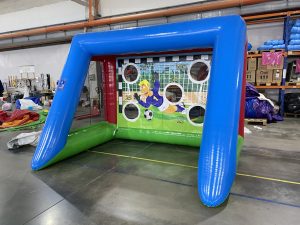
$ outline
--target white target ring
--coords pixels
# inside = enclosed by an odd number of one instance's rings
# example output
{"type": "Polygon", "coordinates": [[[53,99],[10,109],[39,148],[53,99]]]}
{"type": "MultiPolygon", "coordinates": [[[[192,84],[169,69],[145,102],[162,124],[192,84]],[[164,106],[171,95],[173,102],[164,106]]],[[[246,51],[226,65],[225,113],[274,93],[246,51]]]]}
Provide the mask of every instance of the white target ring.
{"type": "Polygon", "coordinates": [[[188,122],[192,125],[195,126],[202,127],[203,125],[203,123],[196,123],[192,121],[190,117],[190,113],[191,109],[193,109],[195,107],[200,107],[204,109],[205,111],[205,106],[201,104],[195,104],[191,105],[188,109],[186,114],[188,122]]]}
{"type": "Polygon", "coordinates": [[[122,114],[125,119],[130,122],[134,122],[139,119],[140,115],[140,109],[138,105],[136,104],[138,103],[132,102],[127,102],[123,107],[122,114]],[[126,107],[129,105],[134,105],[135,107],[136,109],[137,107],[138,112],[137,116],[134,118],[129,118],[126,114],[126,107]]]}
{"type": "Polygon", "coordinates": [[[165,86],[163,93],[164,101],[166,101],[171,105],[176,105],[182,102],[184,97],[184,90],[182,86],[180,84],[173,82],[174,83],[170,83],[165,86]],[[181,96],[179,100],[175,102],[170,101],[167,97],[166,94],[167,96],[167,89],[171,86],[176,86],[180,89],[181,93],[181,96]]]}
{"type": "Polygon", "coordinates": [[[124,65],[123,64],[122,71],[122,78],[125,83],[129,84],[133,84],[137,82],[139,80],[140,76],[140,68],[134,63],[128,63],[124,65]],[[136,70],[137,71],[137,75],[136,79],[132,81],[128,81],[126,78],[125,73],[125,71],[129,66],[133,66],[136,70]]]}
{"type": "Polygon", "coordinates": [[[195,60],[189,65],[188,70],[188,76],[190,80],[191,81],[196,84],[202,84],[207,81],[208,81],[209,77],[210,77],[210,73],[211,69],[209,62],[205,60],[200,59],[196,59],[198,60],[195,60]],[[194,79],[191,73],[192,67],[196,64],[198,63],[202,63],[206,65],[207,67],[208,73],[204,80],[198,80],[194,79]]]}

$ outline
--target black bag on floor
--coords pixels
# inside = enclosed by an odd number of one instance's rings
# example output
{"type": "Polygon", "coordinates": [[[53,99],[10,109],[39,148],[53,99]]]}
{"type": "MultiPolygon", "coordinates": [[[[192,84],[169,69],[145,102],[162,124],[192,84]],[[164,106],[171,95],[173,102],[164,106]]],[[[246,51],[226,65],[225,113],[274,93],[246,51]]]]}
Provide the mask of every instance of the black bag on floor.
{"type": "Polygon", "coordinates": [[[298,114],[299,112],[300,114],[300,93],[288,93],[286,94],[285,95],[284,103],[285,107],[285,112],[298,114]]]}

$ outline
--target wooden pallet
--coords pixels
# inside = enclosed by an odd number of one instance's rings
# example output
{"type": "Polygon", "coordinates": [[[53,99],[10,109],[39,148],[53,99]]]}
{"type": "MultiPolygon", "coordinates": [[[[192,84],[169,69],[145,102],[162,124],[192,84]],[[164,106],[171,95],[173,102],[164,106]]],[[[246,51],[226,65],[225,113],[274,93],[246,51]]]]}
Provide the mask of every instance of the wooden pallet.
{"type": "Polygon", "coordinates": [[[293,51],[288,51],[288,55],[296,55],[294,56],[300,55],[300,50],[295,50],[293,51]]]}
{"type": "Polygon", "coordinates": [[[256,85],[259,86],[280,86],[281,84],[281,82],[265,82],[267,83],[261,82],[257,82],[256,85]]]}
{"type": "Polygon", "coordinates": [[[300,82],[286,82],[286,85],[289,86],[299,86],[300,84],[300,82]]]}
{"type": "Polygon", "coordinates": [[[259,51],[248,51],[248,55],[254,55],[259,54],[259,51]]]}
{"type": "Polygon", "coordinates": [[[286,50],[284,49],[274,49],[270,50],[263,50],[259,51],[260,53],[265,52],[283,52],[286,50]]]}
{"type": "Polygon", "coordinates": [[[254,124],[266,126],[267,124],[267,119],[263,118],[245,118],[245,122],[248,124],[254,124]]]}
{"type": "Polygon", "coordinates": [[[300,117],[300,114],[290,113],[284,113],[284,116],[287,117],[292,117],[296,118],[300,117]]]}

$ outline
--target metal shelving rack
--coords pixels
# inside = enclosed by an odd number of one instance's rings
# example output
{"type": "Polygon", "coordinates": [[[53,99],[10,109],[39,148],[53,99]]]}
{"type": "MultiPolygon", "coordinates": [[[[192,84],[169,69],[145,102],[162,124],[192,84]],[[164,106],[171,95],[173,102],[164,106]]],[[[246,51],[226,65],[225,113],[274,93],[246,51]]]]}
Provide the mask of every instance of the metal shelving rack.
{"type": "MultiPolygon", "coordinates": [[[[283,74],[281,84],[280,86],[254,86],[258,89],[279,89],[279,93],[278,100],[280,104],[280,115],[284,116],[284,100],[285,90],[288,89],[300,89],[300,85],[290,86],[286,85],[286,76],[288,61],[288,57],[291,56],[300,56],[300,51],[288,51],[288,49],[287,49],[290,33],[290,21],[295,18],[300,17],[300,10],[293,10],[295,11],[290,11],[273,13],[261,14],[262,15],[245,16],[244,18],[249,25],[254,24],[264,23],[279,22],[284,21],[284,24],[283,39],[285,42],[285,51],[283,51],[284,61],[283,70],[283,74]]],[[[253,54],[246,56],[249,57],[260,57],[263,55],[259,53],[257,54],[253,54]]]]}

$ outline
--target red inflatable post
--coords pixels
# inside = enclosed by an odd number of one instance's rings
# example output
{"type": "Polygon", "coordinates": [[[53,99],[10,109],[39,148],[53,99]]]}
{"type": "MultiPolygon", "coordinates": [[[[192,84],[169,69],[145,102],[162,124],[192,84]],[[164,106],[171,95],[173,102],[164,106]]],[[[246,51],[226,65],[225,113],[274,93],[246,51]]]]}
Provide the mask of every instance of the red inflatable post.
{"type": "Polygon", "coordinates": [[[246,42],[245,50],[244,63],[243,77],[242,88],[241,99],[240,110],[239,127],[239,135],[243,137],[244,137],[244,125],[245,109],[245,105],[246,87],[246,79],[247,61],[247,52],[248,42],[246,42]]]}
{"type": "Polygon", "coordinates": [[[104,107],[105,113],[104,111],[105,118],[108,122],[116,124],[117,122],[117,97],[116,76],[116,58],[112,56],[108,56],[110,57],[101,58],[100,62],[102,66],[103,85],[103,89],[104,107]]]}

